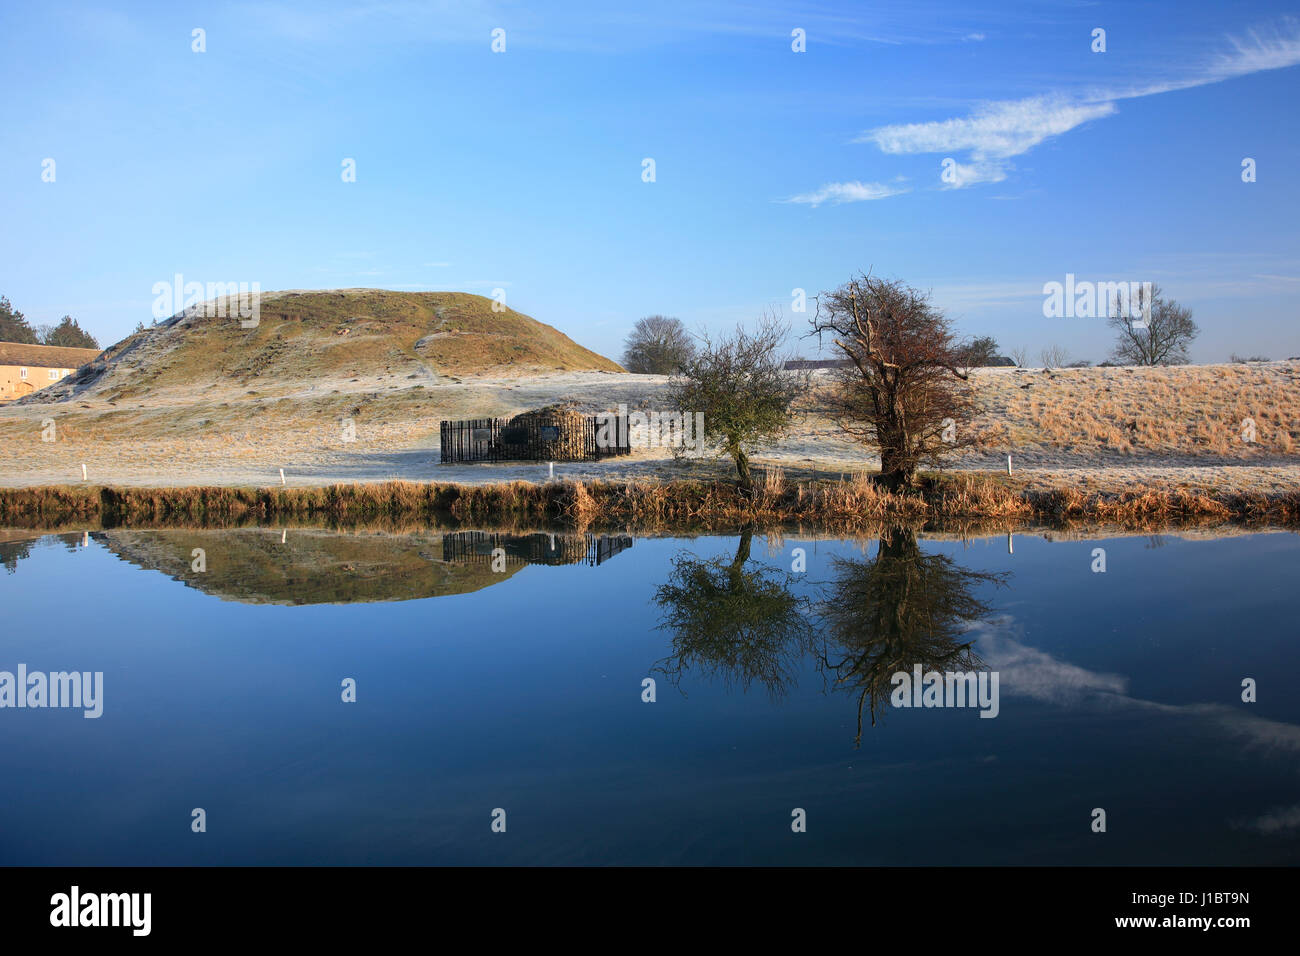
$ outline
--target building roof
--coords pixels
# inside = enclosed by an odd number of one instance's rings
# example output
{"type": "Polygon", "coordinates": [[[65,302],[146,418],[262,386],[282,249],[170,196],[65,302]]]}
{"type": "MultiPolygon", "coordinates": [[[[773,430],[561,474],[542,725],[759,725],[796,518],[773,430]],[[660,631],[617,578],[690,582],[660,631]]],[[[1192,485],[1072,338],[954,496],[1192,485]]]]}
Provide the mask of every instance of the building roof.
{"type": "Polygon", "coordinates": [[[11,365],[47,368],[77,368],[91,361],[100,354],[100,350],[94,349],[33,345],[9,342],[0,342],[0,366],[11,365]]]}

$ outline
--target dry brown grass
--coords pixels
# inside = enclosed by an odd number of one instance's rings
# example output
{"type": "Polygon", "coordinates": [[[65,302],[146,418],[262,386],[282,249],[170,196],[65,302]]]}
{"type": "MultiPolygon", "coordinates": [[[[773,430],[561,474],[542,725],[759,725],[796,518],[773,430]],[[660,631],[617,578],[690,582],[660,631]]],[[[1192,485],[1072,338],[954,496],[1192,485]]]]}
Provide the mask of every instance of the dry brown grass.
{"type": "Polygon", "coordinates": [[[1265,455],[1292,455],[1300,445],[1300,376],[1294,363],[1273,363],[1265,365],[1237,365],[1059,370],[1047,373],[1036,370],[986,376],[979,382],[984,421],[1007,423],[1011,443],[1022,451],[1034,446],[1078,453],[1105,452],[1127,455],[1147,453],[1206,454],[1247,460],[1265,455]],[[1255,423],[1255,443],[1242,441],[1243,424],[1248,418],[1255,423]]]}
{"type": "Polygon", "coordinates": [[[1046,522],[1057,524],[1100,522],[1119,526],[1148,527],[1171,522],[1267,522],[1284,525],[1300,524],[1300,494],[1215,495],[1182,488],[1136,488],[1119,494],[1085,493],[1069,488],[1032,492],[1001,476],[962,474],[928,478],[917,492],[894,494],[862,475],[837,481],[789,481],[775,468],[764,475],[752,497],[743,495],[732,483],[703,481],[506,483],[486,486],[404,482],[269,489],[206,487],[154,489],[71,486],[0,490],[0,524],[12,527],[53,527],[81,520],[107,526],[223,526],[304,521],[339,526],[375,523],[388,527],[430,527],[446,521],[516,526],[562,523],[570,526],[636,529],[729,529],[745,525],[772,527],[794,523],[835,532],[899,521],[1046,522]]]}

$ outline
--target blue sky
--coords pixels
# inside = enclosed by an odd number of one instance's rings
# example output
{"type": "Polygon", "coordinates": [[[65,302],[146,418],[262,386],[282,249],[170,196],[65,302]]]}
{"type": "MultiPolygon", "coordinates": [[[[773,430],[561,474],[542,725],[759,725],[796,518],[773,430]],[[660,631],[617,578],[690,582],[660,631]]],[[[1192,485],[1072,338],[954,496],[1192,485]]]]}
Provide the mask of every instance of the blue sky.
{"type": "Polygon", "coordinates": [[[808,316],[792,313],[792,289],[815,295],[867,268],[929,290],[966,334],[993,334],[1004,350],[1062,345],[1076,358],[1104,359],[1111,338],[1100,318],[1043,318],[1043,284],[1054,280],[1154,281],[1193,311],[1203,333],[1191,351],[1194,361],[1224,361],[1230,353],[1300,356],[1296,301],[1300,293],[1300,124],[1300,5],[1272,2],[1069,3],[1033,2],[699,3],[610,3],[6,4],[1,12],[0,291],[38,324],[72,313],[106,345],[150,318],[154,284],[180,273],[190,282],[258,281],[263,288],[505,289],[508,304],[613,357],[636,317],[661,312],[716,330],[779,307],[800,333],[808,316]],[[1256,160],[1257,181],[1242,182],[1243,158],[1256,160]],[[505,29],[506,52],[491,52],[493,29],[505,29]],[[791,50],[793,29],[806,30],[806,53],[791,50]],[[642,182],[642,159],[654,158],[656,181],[642,182]],[[192,52],[194,28],[205,30],[206,53],[192,52]],[[1094,28],[1105,29],[1106,52],[1092,52],[1094,28]],[[55,159],[55,182],[42,182],[43,160],[55,159]],[[943,160],[952,159],[958,182],[941,180],[943,160]],[[356,160],[356,182],[340,176],[346,158],[356,160]]]}

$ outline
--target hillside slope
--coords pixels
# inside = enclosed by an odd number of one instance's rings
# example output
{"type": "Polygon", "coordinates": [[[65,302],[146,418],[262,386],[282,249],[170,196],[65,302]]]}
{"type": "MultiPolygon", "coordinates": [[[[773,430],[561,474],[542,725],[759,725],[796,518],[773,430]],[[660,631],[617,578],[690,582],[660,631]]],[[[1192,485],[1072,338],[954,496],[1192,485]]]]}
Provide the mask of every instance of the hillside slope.
{"type": "Polygon", "coordinates": [[[580,346],[554,328],[513,310],[492,312],[493,300],[469,293],[439,292],[417,293],[368,289],[271,292],[261,294],[259,323],[253,328],[242,328],[240,318],[212,316],[216,309],[194,309],[114,344],[79,373],[25,400],[41,404],[71,399],[116,401],[139,398],[162,399],[169,393],[210,399],[223,392],[243,395],[249,388],[281,395],[335,388],[347,392],[349,383],[430,384],[485,373],[497,375],[544,371],[624,371],[616,363],[580,346]]]}

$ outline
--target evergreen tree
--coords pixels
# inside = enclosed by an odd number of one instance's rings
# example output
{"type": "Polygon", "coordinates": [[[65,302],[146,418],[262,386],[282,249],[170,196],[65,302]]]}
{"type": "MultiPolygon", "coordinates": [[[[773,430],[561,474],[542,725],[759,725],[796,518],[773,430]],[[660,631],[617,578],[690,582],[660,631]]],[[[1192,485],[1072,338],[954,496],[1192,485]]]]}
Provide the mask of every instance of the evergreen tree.
{"type": "Polygon", "coordinates": [[[95,338],[80,327],[78,323],[71,316],[65,315],[59,324],[47,330],[42,339],[42,345],[78,348],[98,349],[99,345],[95,338]]]}
{"type": "Polygon", "coordinates": [[[7,298],[0,296],[0,341],[27,344],[39,344],[36,333],[28,323],[22,313],[14,310],[7,298]]]}

